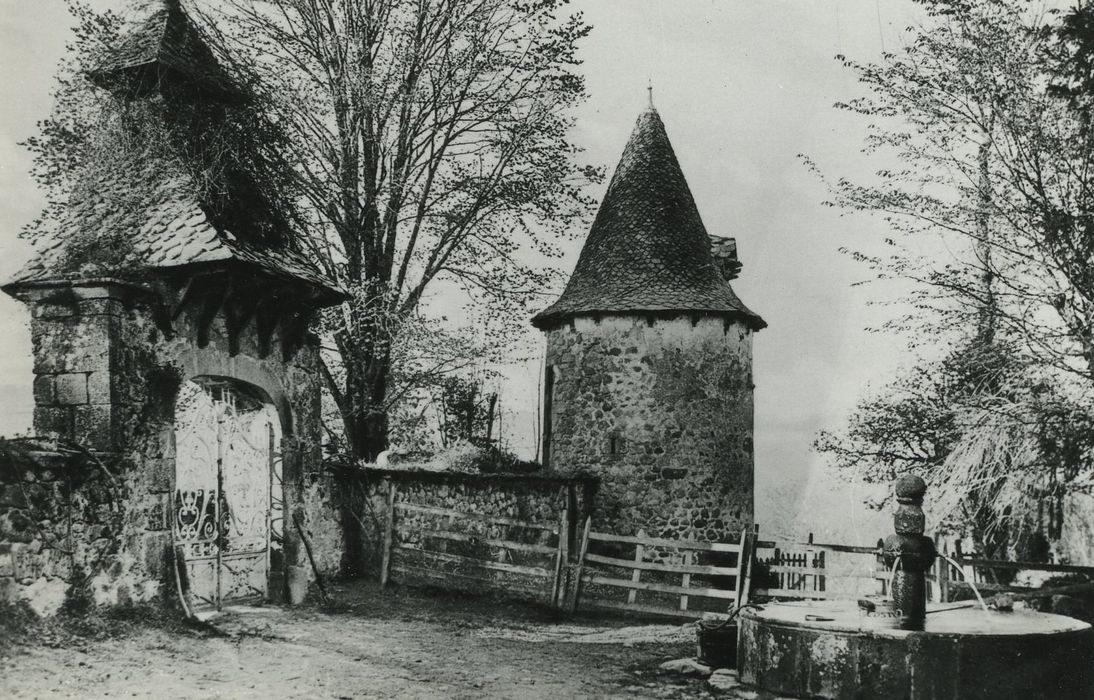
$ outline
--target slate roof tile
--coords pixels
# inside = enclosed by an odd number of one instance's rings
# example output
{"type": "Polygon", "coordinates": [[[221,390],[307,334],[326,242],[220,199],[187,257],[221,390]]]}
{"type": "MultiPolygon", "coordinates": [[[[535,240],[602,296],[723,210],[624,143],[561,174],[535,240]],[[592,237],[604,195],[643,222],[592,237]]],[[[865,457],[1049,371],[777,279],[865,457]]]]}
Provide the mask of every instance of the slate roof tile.
{"type": "Polygon", "coordinates": [[[30,283],[89,276],[118,275],[204,263],[233,260],[259,268],[276,277],[298,279],[321,289],[330,298],[340,297],[343,293],[339,286],[302,255],[290,249],[263,247],[243,243],[226,231],[218,230],[202,209],[191,181],[180,173],[160,173],[164,187],[152,188],[151,200],[142,206],[131,206],[130,190],[140,184],[129,179],[145,177],[139,174],[105,176],[100,173],[92,186],[77,187],[70,199],[63,216],[50,232],[35,242],[35,254],[23,269],[4,285],[16,287],[30,283]],[[67,255],[73,242],[88,237],[92,232],[100,241],[118,237],[126,242],[122,257],[105,263],[110,269],[92,264],[76,268],[67,255]]]}
{"type": "Polygon", "coordinates": [[[708,312],[742,319],[756,331],[767,324],[744,305],[715,266],[709,238],[658,113],[652,107],[639,116],[587,238],[574,271],[558,301],[533,318],[533,325],[546,329],[576,315],[654,312],[708,312]]]}
{"type": "Polygon", "coordinates": [[[144,81],[144,77],[149,74],[157,79],[168,73],[181,77],[207,92],[211,91],[224,96],[239,97],[238,88],[216,59],[198,30],[183,10],[178,0],[146,0],[137,4],[134,10],[132,27],[124,34],[117,46],[111,49],[97,67],[89,72],[91,79],[101,86],[111,88],[126,75],[137,76],[140,82],[150,83],[139,87],[143,90],[154,88],[155,80],[144,81]]]}

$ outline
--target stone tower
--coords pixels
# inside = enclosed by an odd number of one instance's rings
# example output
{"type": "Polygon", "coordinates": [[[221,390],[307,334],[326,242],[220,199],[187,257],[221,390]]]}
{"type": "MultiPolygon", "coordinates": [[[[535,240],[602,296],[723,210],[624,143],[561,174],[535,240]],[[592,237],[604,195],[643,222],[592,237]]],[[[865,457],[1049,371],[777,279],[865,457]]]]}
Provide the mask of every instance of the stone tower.
{"type": "Polygon", "coordinates": [[[658,113],[652,106],[639,117],[612,179],[567,286],[558,300],[532,320],[547,335],[543,452],[547,468],[556,473],[588,472],[601,478],[594,513],[595,528],[627,535],[643,528],[651,536],[696,538],[715,541],[733,538],[753,522],[753,420],[752,335],[767,324],[741,302],[728,283],[739,271],[734,240],[708,236],[658,113]]]}

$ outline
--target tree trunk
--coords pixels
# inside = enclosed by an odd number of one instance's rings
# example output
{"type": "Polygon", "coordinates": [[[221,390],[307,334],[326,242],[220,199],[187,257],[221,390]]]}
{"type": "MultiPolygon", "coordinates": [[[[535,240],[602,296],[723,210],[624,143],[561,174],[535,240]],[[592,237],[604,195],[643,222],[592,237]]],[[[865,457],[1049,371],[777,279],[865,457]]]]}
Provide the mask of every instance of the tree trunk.
{"type": "Polygon", "coordinates": [[[355,458],[373,462],[388,446],[387,390],[389,385],[391,366],[391,344],[388,309],[384,306],[387,295],[375,293],[368,296],[365,304],[352,310],[349,321],[352,327],[349,341],[341,343],[346,374],[344,405],[346,410],[343,419],[346,430],[346,440],[355,458]]]}
{"type": "Polygon", "coordinates": [[[388,448],[388,421],[386,413],[381,411],[353,417],[353,448],[355,456],[365,461],[374,462],[379,455],[388,448]]]}
{"type": "Polygon", "coordinates": [[[978,193],[979,197],[979,209],[977,213],[978,256],[982,267],[981,278],[983,300],[978,312],[977,340],[983,345],[989,345],[994,341],[998,311],[995,294],[994,271],[992,265],[992,247],[990,223],[992,201],[989,165],[991,143],[990,136],[985,136],[985,140],[980,146],[978,157],[979,171],[978,193]]]}
{"type": "Polygon", "coordinates": [[[371,462],[382,452],[388,448],[388,419],[385,406],[391,358],[385,353],[383,358],[374,358],[372,362],[362,363],[355,357],[347,369],[347,397],[351,415],[343,416],[349,447],[356,458],[371,462]]]}

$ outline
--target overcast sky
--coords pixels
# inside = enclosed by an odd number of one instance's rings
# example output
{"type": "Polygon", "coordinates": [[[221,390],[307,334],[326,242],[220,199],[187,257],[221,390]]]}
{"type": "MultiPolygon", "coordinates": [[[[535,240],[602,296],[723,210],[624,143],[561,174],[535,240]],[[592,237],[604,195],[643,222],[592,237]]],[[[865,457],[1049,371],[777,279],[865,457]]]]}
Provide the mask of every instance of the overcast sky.
{"type": "MultiPolygon", "coordinates": [[[[756,462],[761,522],[774,519],[773,500],[781,513],[826,503],[842,519],[859,517],[861,493],[848,487],[832,488],[810,446],[819,429],[838,426],[869,383],[883,382],[901,360],[902,340],[865,332],[885,317],[867,302],[887,293],[874,285],[852,287],[869,273],[839,252],[839,248],[867,246],[885,234],[882,221],[844,216],[822,205],[826,188],[800,164],[799,154],[808,154],[831,176],[867,176],[875,167],[860,154],[864,125],[860,119],[834,109],[831,104],[860,94],[855,78],[833,57],[840,52],[866,61],[901,45],[904,27],[916,21],[910,3],[884,0],[578,0],[572,3],[595,28],[581,48],[590,97],[579,113],[575,137],[591,162],[613,167],[646,100],[647,81],[710,234],[736,236],[745,269],[733,286],[744,301],[770,323],[755,339],[756,462]]],[[[17,143],[33,133],[35,122],[48,114],[53,72],[68,39],[69,23],[63,0],[0,0],[0,168],[0,276],[8,277],[28,255],[16,234],[38,212],[43,199],[28,176],[29,158],[17,143]]],[[[4,395],[0,435],[30,428],[31,392],[30,340],[25,309],[5,297],[0,300],[0,391],[4,395]]],[[[511,411],[519,397],[534,395],[538,364],[513,369],[509,403],[511,411]]],[[[572,269],[580,248],[581,239],[570,245],[563,266],[572,269]]],[[[512,426],[531,425],[530,412],[510,417],[512,426]]],[[[871,543],[872,525],[851,528],[871,543]]],[[[530,428],[519,431],[514,442],[529,443],[530,428]]]]}

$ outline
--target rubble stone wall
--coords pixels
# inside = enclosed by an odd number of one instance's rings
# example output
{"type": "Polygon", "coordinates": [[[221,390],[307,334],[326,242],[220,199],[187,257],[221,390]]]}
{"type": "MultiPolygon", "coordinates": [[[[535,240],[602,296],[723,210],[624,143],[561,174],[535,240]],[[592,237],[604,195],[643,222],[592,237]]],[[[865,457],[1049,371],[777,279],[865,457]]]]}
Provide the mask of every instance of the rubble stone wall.
{"type": "Polygon", "coordinates": [[[544,603],[551,592],[551,581],[493,569],[474,562],[498,562],[552,570],[555,556],[540,552],[521,552],[490,545],[482,540],[497,540],[557,547],[559,539],[550,533],[513,524],[486,522],[485,516],[555,526],[569,535],[566,545],[568,553],[575,556],[579,527],[595,501],[597,479],[586,476],[565,477],[534,475],[475,474],[394,469],[338,469],[336,479],[356,527],[351,557],[358,572],[372,577],[379,576],[392,487],[395,491],[395,502],[469,514],[473,517],[453,517],[436,512],[406,511],[396,508],[395,544],[414,551],[395,551],[392,557],[392,581],[412,585],[432,585],[475,592],[490,588],[544,603]],[[432,531],[455,533],[461,540],[440,540],[427,536],[432,531]],[[399,572],[400,567],[411,568],[415,572],[399,572]],[[426,552],[442,552],[441,559],[426,552]],[[443,553],[457,556],[443,559],[443,553]]]}
{"type": "MultiPolygon", "coordinates": [[[[104,578],[91,576],[101,571],[112,579],[112,593],[123,602],[155,595],[147,578],[128,576],[135,568],[159,568],[161,552],[140,547],[141,541],[125,548],[119,536],[123,529],[122,492],[109,464],[71,451],[62,452],[28,440],[7,441],[0,448],[0,602],[26,601],[39,615],[54,615],[69,598],[74,586],[93,587],[101,584],[104,578]]],[[[147,523],[151,529],[163,529],[164,523],[147,523]]]]}
{"type": "Polygon", "coordinates": [[[649,536],[735,542],[744,528],[753,524],[754,461],[753,445],[752,333],[745,325],[713,317],[645,318],[641,316],[606,316],[598,320],[582,317],[547,332],[546,362],[553,375],[550,427],[549,470],[559,476],[580,471],[598,476],[601,481],[593,516],[596,530],[632,535],[643,528],[649,536]]]}

